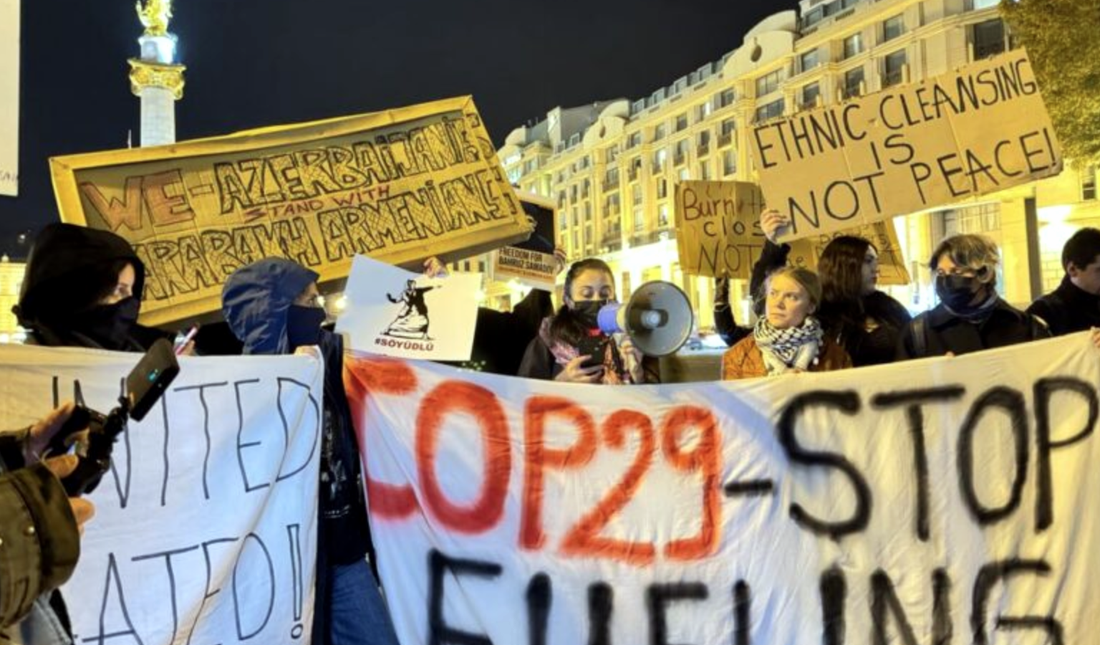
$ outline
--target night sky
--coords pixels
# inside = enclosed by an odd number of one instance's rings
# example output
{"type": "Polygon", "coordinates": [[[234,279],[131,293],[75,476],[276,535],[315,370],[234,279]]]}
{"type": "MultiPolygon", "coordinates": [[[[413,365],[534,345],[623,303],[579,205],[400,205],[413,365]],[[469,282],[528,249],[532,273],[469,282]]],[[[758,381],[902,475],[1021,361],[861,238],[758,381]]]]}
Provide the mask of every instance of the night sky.
{"type": "MultiPolygon", "coordinates": [[[[187,66],[184,99],[176,104],[177,138],[183,140],[254,128],[374,111],[459,95],[472,94],[497,146],[510,131],[557,105],[574,106],[617,97],[639,98],[739,46],[744,33],[770,14],[797,6],[796,0],[480,0],[474,3],[437,0],[175,0],[171,31],[180,37],[179,58],[187,66]]],[[[16,237],[58,219],[46,161],[50,156],[126,147],[128,130],[138,144],[139,102],[129,91],[127,58],[137,56],[140,27],[132,0],[22,0],[22,21],[19,198],[0,197],[0,251],[19,257],[26,253],[16,237]]]]}

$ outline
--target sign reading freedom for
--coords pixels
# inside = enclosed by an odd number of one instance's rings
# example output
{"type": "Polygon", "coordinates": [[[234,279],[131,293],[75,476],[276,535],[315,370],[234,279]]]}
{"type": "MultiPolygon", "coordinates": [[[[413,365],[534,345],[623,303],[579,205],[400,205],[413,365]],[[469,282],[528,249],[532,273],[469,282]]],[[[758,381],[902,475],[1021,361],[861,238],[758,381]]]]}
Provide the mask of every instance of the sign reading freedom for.
{"type": "Polygon", "coordinates": [[[655,386],[597,387],[505,378],[378,358],[353,361],[346,375],[365,448],[374,541],[388,602],[402,643],[789,645],[995,643],[1095,644],[1100,554],[1093,541],[1100,530],[1100,438],[1096,437],[1100,353],[1080,334],[971,356],[741,382],[655,386]]]}
{"type": "Polygon", "coordinates": [[[143,322],[158,324],[219,310],[221,288],[229,274],[241,266],[271,255],[289,258],[318,272],[322,281],[346,278],[354,255],[363,254],[398,265],[438,256],[444,263],[526,238],[530,228],[471,99],[457,98],[379,113],[248,132],[167,146],[51,158],[54,185],[63,220],[116,232],[132,242],[147,268],[143,322]]]}
{"type": "Polygon", "coordinates": [[[1014,50],[1000,56],[966,66],[957,72],[893,88],[845,103],[799,113],[791,117],[763,124],[754,129],[754,154],[767,204],[792,217],[792,228],[785,237],[794,239],[953,203],[1059,173],[1064,162],[1032,68],[1024,50],[1014,50]]]}
{"type": "Polygon", "coordinates": [[[519,196],[524,211],[534,224],[534,228],[531,238],[525,242],[512,246],[502,247],[493,254],[493,275],[495,279],[503,281],[513,279],[532,288],[553,292],[557,273],[557,261],[554,255],[554,203],[540,196],[525,193],[519,196]]]}
{"type": "MultiPolygon", "coordinates": [[[[78,567],[63,591],[72,618],[76,643],[163,645],[230,643],[310,643],[316,547],[323,364],[308,357],[180,358],[181,373],[142,423],[133,423],[114,447],[112,468],[90,497],[96,508],[95,518],[85,526],[78,567]]],[[[5,346],[0,347],[0,430],[23,428],[43,417],[60,402],[74,400],[106,414],[117,404],[120,383],[141,355],[87,350],[5,346]]]]}
{"type": "MultiPolygon", "coordinates": [[[[755,184],[743,182],[703,181],[678,182],[675,191],[675,207],[678,250],[681,266],[688,274],[749,280],[753,266],[759,258],[766,240],[759,221],[764,204],[760,188],[755,184]]],[[[893,224],[890,220],[873,223],[793,241],[788,259],[795,266],[815,267],[825,246],[834,238],[841,235],[852,235],[865,238],[874,244],[879,254],[880,285],[905,285],[910,280],[893,224]]]]}

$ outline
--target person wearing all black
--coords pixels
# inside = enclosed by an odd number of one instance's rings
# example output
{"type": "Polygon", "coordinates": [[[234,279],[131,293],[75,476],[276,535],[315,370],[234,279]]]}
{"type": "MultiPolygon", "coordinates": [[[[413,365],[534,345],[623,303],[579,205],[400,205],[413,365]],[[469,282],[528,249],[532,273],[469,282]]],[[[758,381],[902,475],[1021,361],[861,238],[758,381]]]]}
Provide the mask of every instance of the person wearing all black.
{"type": "Polygon", "coordinates": [[[245,355],[291,354],[299,348],[318,346],[324,358],[325,378],[322,420],[318,546],[313,641],[319,645],[396,645],[397,641],[388,611],[366,558],[372,547],[364,496],[358,444],[342,377],[344,349],[341,337],[321,328],[326,317],[317,288],[318,274],[294,262],[280,258],[268,258],[240,268],[230,276],[222,291],[223,314],[234,334],[242,341],[245,355]]]}
{"type": "Polygon", "coordinates": [[[713,310],[716,332],[726,345],[731,347],[753,333],[753,327],[742,326],[737,324],[729,301],[729,278],[716,278],[713,310]]]}
{"type": "Polygon", "coordinates": [[[1093,228],[1083,228],[1075,233],[1063,247],[1062,259],[1065,275],[1059,287],[1051,293],[1039,298],[1027,309],[1027,313],[1040,318],[1048,324],[1052,335],[1058,336],[1100,327],[1100,230],[1093,228]]]}
{"type": "Polygon", "coordinates": [[[553,304],[551,294],[545,290],[533,289],[508,312],[503,312],[483,307],[478,308],[471,356],[470,360],[460,364],[450,363],[460,367],[488,373],[510,376],[516,376],[525,352],[531,341],[537,337],[543,319],[553,314],[553,304]]]}
{"type": "Polygon", "coordinates": [[[935,273],[935,288],[941,302],[934,308],[917,316],[904,331],[897,350],[899,359],[919,358],[947,355],[958,355],[1050,337],[1050,332],[1045,323],[1034,316],[1014,308],[1000,298],[995,288],[996,272],[999,255],[996,245],[986,237],[978,235],[956,235],[941,242],[933,252],[929,266],[935,273]]]}
{"type": "MultiPolygon", "coordinates": [[[[867,239],[851,236],[838,236],[826,246],[819,259],[817,269],[823,288],[822,302],[816,315],[827,335],[848,352],[855,367],[888,363],[895,359],[898,337],[912,318],[905,307],[888,295],[876,289],[878,274],[878,251],[867,239]]],[[[754,265],[750,285],[754,300],[754,309],[759,316],[763,302],[761,291],[769,274],[786,265],[791,246],[787,244],[776,244],[776,237],[790,223],[777,210],[768,210],[761,215],[761,223],[766,239],[761,255],[754,265]]],[[[753,328],[737,328],[729,311],[727,294],[725,311],[719,311],[717,296],[715,312],[716,325],[724,337],[739,340],[753,328]]]]}
{"type": "Polygon", "coordinates": [[[19,302],[13,309],[21,326],[28,330],[28,343],[46,346],[84,347],[122,351],[145,352],[157,339],[173,335],[137,324],[145,277],[144,265],[128,242],[114,233],[70,224],[55,223],[46,226],[38,236],[29,256],[19,302]]]}

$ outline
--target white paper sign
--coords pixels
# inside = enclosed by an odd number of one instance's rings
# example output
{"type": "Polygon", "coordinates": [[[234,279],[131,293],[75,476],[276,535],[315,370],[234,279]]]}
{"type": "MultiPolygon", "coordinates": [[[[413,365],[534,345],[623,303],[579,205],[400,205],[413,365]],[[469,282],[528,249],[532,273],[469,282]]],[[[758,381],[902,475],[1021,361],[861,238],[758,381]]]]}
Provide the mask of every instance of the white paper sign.
{"type": "Polygon", "coordinates": [[[1099,642],[1100,437],[1098,432],[1100,353],[1080,334],[971,355],[749,381],[618,387],[586,386],[465,372],[429,363],[369,357],[346,363],[346,384],[363,438],[374,543],[394,622],[403,644],[706,645],[1092,645],[1099,642]]]}
{"type": "MultiPolygon", "coordinates": [[[[141,423],[132,422],[113,450],[113,468],[90,496],[97,513],[84,532],[78,569],[63,590],[72,619],[77,643],[101,645],[140,644],[144,645],[310,643],[316,552],[320,407],[322,403],[323,364],[310,357],[181,358],[181,373],[141,423]]],[[[137,362],[139,355],[88,350],[0,346],[0,430],[26,427],[53,409],[56,401],[82,399],[87,406],[107,414],[117,402],[121,380],[137,362]]]]}
{"type": "Polygon", "coordinates": [[[345,292],[347,307],[337,320],[336,331],[347,336],[349,349],[387,356],[418,359],[460,361],[470,359],[477,313],[477,294],[482,282],[480,273],[460,273],[441,278],[428,278],[364,256],[355,256],[345,292]]]}
{"type": "Polygon", "coordinates": [[[20,87],[19,83],[20,39],[20,0],[0,0],[0,195],[16,196],[18,191],[18,139],[20,87]]]}

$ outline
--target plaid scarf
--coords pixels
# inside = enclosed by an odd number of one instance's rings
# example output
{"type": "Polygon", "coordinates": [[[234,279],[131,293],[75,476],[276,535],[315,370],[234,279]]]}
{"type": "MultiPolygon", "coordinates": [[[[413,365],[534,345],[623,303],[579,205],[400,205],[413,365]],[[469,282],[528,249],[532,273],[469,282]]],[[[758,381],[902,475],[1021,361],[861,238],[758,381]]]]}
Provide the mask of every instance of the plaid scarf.
{"type": "Polygon", "coordinates": [[[765,316],[759,319],[754,329],[754,340],[761,351],[769,377],[779,375],[795,369],[806,370],[817,361],[823,336],[822,327],[815,318],[808,316],[800,326],[783,329],[779,329],[770,324],[765,316]]]}

